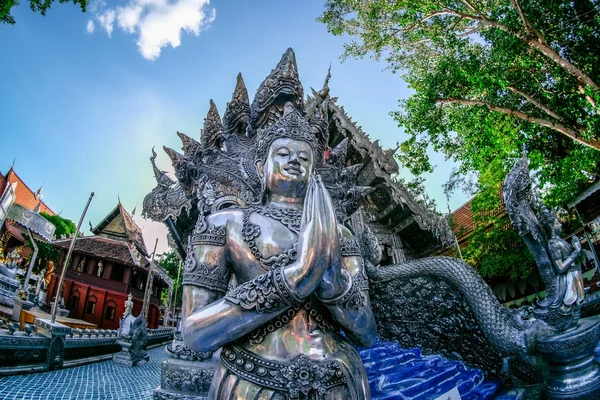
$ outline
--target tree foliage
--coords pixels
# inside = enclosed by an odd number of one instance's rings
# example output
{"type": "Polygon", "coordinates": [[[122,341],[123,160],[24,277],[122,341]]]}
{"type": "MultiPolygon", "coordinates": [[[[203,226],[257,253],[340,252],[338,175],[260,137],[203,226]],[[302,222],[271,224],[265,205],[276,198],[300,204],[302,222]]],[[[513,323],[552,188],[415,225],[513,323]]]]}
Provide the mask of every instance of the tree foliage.
{"type": "MultiPolygon", "coordinates": [[[[11,9],[20,4],[20,0],[0,0],[0,22],[8,24],[15,24],[16,22],[14,18],[11,14],[11,9]]],[[[30,0],[29,3],[32,11],[41,13],[41,15],[45,16],[47,11],[55,0],[30,0]]],[[[80,6],[82,12],[85,12],[90,0],[59,0],[59,3],[67,3],[72,2],[72,3],[80,6]]]]}
{"type": "MultiPolygon", "coordinates": [[[[179,271],[181,264],[181,260],[178,253],[174,250],[169,250],[171,251],[158,255],[158,262],[167,272],[174,282],[173,295],[177,292],[175,303],[177,308],[182,306],[182,277],[179,271]]],[[[161,302],[164,306],[168,304],[168,291],[164,291],[162,295],[161,302]]],[[[172,302],[170,306],[174,306],[172,302]]]]}
{"type": "Polygon", "coordinates": [[[64,236],[65,237],[69,237],[74,234],[76,230],[76,226],[74,222],[68,219],[64,218],[59,215],[52,215],[42,212],[39,214],[41,215],[55,226],[56,229],[54,234],[55,238],[59,239],[64,236]]]}
{"type": "Polygon", "coordinates": [[[468,245],[462,255],[468,263],[474,266],[482,277],[494,280],[508,280],[513,281],[526,278],[535,271],[535,262],[529,250],[517,231],[511,224],[505,211],[502,193],[502,184],[507,173],[513,166],[512,160],[496,158],[479,177],[477,184],[477,194],[471,201],[472,216],[475,227],[469,238],[468,245]]]}
{"type": "Polygon", "coordinates": [[[416,175],[434,171],[426,151],[429,146],[459,164],[446,186],[447,191],[475,182],[472,206],[476,226],[464,255],[485,277],[526,277],[531,258],[525,246],[513,246],[523,242],[497,211],[501,203],[500,186],[514,159],[526,152],[543,192],[544,201],[550,205],[563,205],[585,186],[591,177],[600,175],[600,13],[599,0],[568,1],[564,0],[450,0],[435,1],[427,0],[328,0],[320,19],[334,35],[350,35],[343,57],[370,57],[385,61],[393,73],[399,73],[414,91],[410,98],[400,100],[400,109],[391,113],[409,137],[400,146],[399,161],[416,175]]]}
{"type": "Polygon", "coordinates": [[[416,93],[400,102],[400,109],[392,114],[409,136],[400,147],[400,161],[417,175],[433,170],[425,150],[430,146],[460,163],[457,177],[472,171],[481,174],[495,158],[519,157],[523,150],[529,154],[531,169],[540,170],[541,185],[549,184],[551,201],[560,203],[573,196],[590,177],[600,173],[600,110],[600,52],[600,16],[598,0],[567,1],[563,0],[533,0],[522,3],[518,0],[409,0],[392,1],[327,0],[325,11],[320,18],[335,35],[349,34],[353,41],[345,45],[345,57],[362,57],[366,55],[385,59],[390,69],[401,74],[416,93]]]}
{"type": "MultiPolygon", "coordinates": [[[[38,273],[47,266],[48,262],[52,262],[56,263],[58,260],[60,255],[60,251],[50,243],[47,243],[33,238],[38,248],[38,253],[36,263],[33,270],[34,273],[38,273]]],[[[74,234],[76,230],[76,226],[71,220],[64,218],[59,215],[51,215],[40,211],[40,215],[41,215],[55,226],[55,237],[60,238],[62,234],[68,237],[74,234]]],[[[31,242],[32,238],[28,237],[26,245],[33,249],[33,246],[31,242]]]]}

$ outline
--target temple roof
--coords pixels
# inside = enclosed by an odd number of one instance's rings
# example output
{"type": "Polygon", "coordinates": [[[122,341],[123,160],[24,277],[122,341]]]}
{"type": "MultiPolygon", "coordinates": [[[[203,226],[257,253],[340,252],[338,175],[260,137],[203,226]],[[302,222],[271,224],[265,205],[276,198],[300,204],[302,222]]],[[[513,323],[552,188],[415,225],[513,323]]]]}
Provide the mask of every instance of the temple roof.
{"type": "Polygon", "coordinates": [[[382,149],[377,140],[373,142],[369,137],[346,113],[343,107],[336,104],[334,100],[328,104],[332,120],[329,125],[335,125],[335,133],[330,139],[330,146],[335,145],[346,137],[350,139],[347,160],[353,164],[363,164],[362,168],[357,172],[357,184],[374,187],[375,191],[368,196],[372,207],[366,207],[372,222],[386,227],[403,238],[403,240],[423,254],[438,246],[448,246],[454,242],[454,235],[448,223],[447,216],[438,215],[418,202],[414,198],[403,185],[395,181],[392,176],[399,172],[399,167],[394,157],[395,149],[386,150],[382,149]]]}
{"type": "MultiPolygon", "coordinates": [[[[140,266],[139,260],[135,256],[135,251],[132,244],[126,241],[97,236],[90,236],[86,237],[79,237],[76,241],[74,251],[83,254],[120,263],[125,265],[140,266]]],[[[67,250],[70,246],[72,239],[64,239],[53,242],[54,246],[67,250]]]]}
{"type": "Polygon", "coordinates": [[[40,205],[40,211],[51,215],[55,215],[55,212],[50,209],[43,201],[41,203],[36,198],[36,192],[30,189],[27,185],[16,173],[12,167],[11,167],[4,177],[0,173],[0,195],[3,193],[6,187],[7,183],[17,183],[15,190],[15,201],[14,203],[22,206],[30,210],[35,210],[38,205],[40,205]]]}
{"type": "Polygon", "coordinates": [[[142,255],[148,257],[149,255],[144,242],[142,232],[139,226],[134,221],[129,213],[125,209],[121,203],[119,202],[117,206],[98,224],[91,231],[96,235],[115,240],[127,241],[132,243],[142,255]]]}

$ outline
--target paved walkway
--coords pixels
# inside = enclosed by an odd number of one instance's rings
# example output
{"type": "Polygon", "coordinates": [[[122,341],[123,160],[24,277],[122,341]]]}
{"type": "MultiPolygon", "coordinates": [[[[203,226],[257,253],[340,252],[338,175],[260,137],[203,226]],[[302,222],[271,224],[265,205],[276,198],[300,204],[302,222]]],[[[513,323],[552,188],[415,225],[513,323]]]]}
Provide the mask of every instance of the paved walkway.
{"type": "Polygon", "coordinates": [[[154,389],[160,385],[160,369],[161,363],[166,357],[163,345],[148,351],[151,359],[148,363],[131,368],[113,363],[112,360],[78,367],[48,372],[12,376],[0,378],[0,399],[7,400],[68,400],[117,399],[150,400],[154,389]]]}

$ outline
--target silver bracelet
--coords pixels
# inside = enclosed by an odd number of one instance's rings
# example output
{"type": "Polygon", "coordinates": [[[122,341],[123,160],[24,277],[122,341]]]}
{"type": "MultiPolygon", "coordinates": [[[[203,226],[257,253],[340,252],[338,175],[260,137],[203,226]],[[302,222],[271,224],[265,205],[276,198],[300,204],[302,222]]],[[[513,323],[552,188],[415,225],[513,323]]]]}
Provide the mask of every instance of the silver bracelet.
{"type": "Polygon", "coordinates": [[[366,302],[366,298],[357,284],[356,286],[352,277],[349,273],[342,269],[342,273],[344,273],[348,279],[348,284],[344,291],[339,295],[333,298],[329,299],[321,299],[321,301],[324,305],[329,306],[342,307],[352,309],[358,309],[364,306],[366,302]]]}

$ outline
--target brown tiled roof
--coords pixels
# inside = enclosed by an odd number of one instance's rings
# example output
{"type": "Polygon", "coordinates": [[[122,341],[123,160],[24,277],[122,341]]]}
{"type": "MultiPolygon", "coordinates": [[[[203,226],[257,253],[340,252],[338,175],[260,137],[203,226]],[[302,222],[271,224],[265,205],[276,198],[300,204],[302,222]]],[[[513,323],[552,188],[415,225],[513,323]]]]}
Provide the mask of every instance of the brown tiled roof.
{"type": "Polygon", "coordinates": [[[13,237],[22,242],[25,243],[25,239],[22,235],[21,229],[17,226],[15,226],[13,222],[6,220],[4,224],[5,228],[13,237]]]}
{"type": "Polygon", "coordinates": [[[5,189],[6,185],[6,179],[4,175],[0,172],[0,196],[2,195],[5,189]]]}
{"type": "Polygon", "coordinates": [[[464,204],[454,211],[451,215],[451,225],[452,229],[456,236],[459,241],[464,237],[469,235],[475,228],[475,224],[473,220],[471,205],[471,200],[470,200],[464,204]]]}
{"type": "Polygon", "coordinates": [[[147,256],[149,255],[144,242],[142,233],[141,229],[134,221],[130,215],[121,204],[119,204],[125,225],[127,229],[128,237],[136,246],[141,253],[147,256]]]}
{"type": "MultiPolygon", "coordinates": [[[[136,265],[130,246],[127,242],[97,236],[79,237],[75,244],[74,252],[82,253],[87,255],[110,260],[127,265],[136,265]]],[[[53,242],[53,245],[62,249],[68,250],[72,239],[64,239],[53,242]]]]}
{"type": "MultiPolygon", "coordinates": [[[[3,185],[1,187],[3,193],[7,182],[11,183],[18,182],[15,191],[16,198],[15,199],[15,204],[18,204],[28,209],[33,210],[36,208],[39,202],[35,196],[35,192],[30,189],[20,177],[16,174],[12,168],[11,168],[2,180],[3,185]]],[[[56,215],[44,202],[41,203],[40,211],[52,215],[56,215]]]]}
{"type": "Polygon", "coordinates": [[[129,241],[135,245],[139,252],[145,256],[149,255],[144,242],[142,232],[138,225],[134,222],[132,218],[122,205],[120,202],[103,220],[92,229],[92,232],[96,235],[100,235],[118,240],[125,240],[129,241]],[[112,225],[116,227],[116,231],[104,229],[112,225]],[[123,232],[119,231],[123,228],[123,232]]]}

